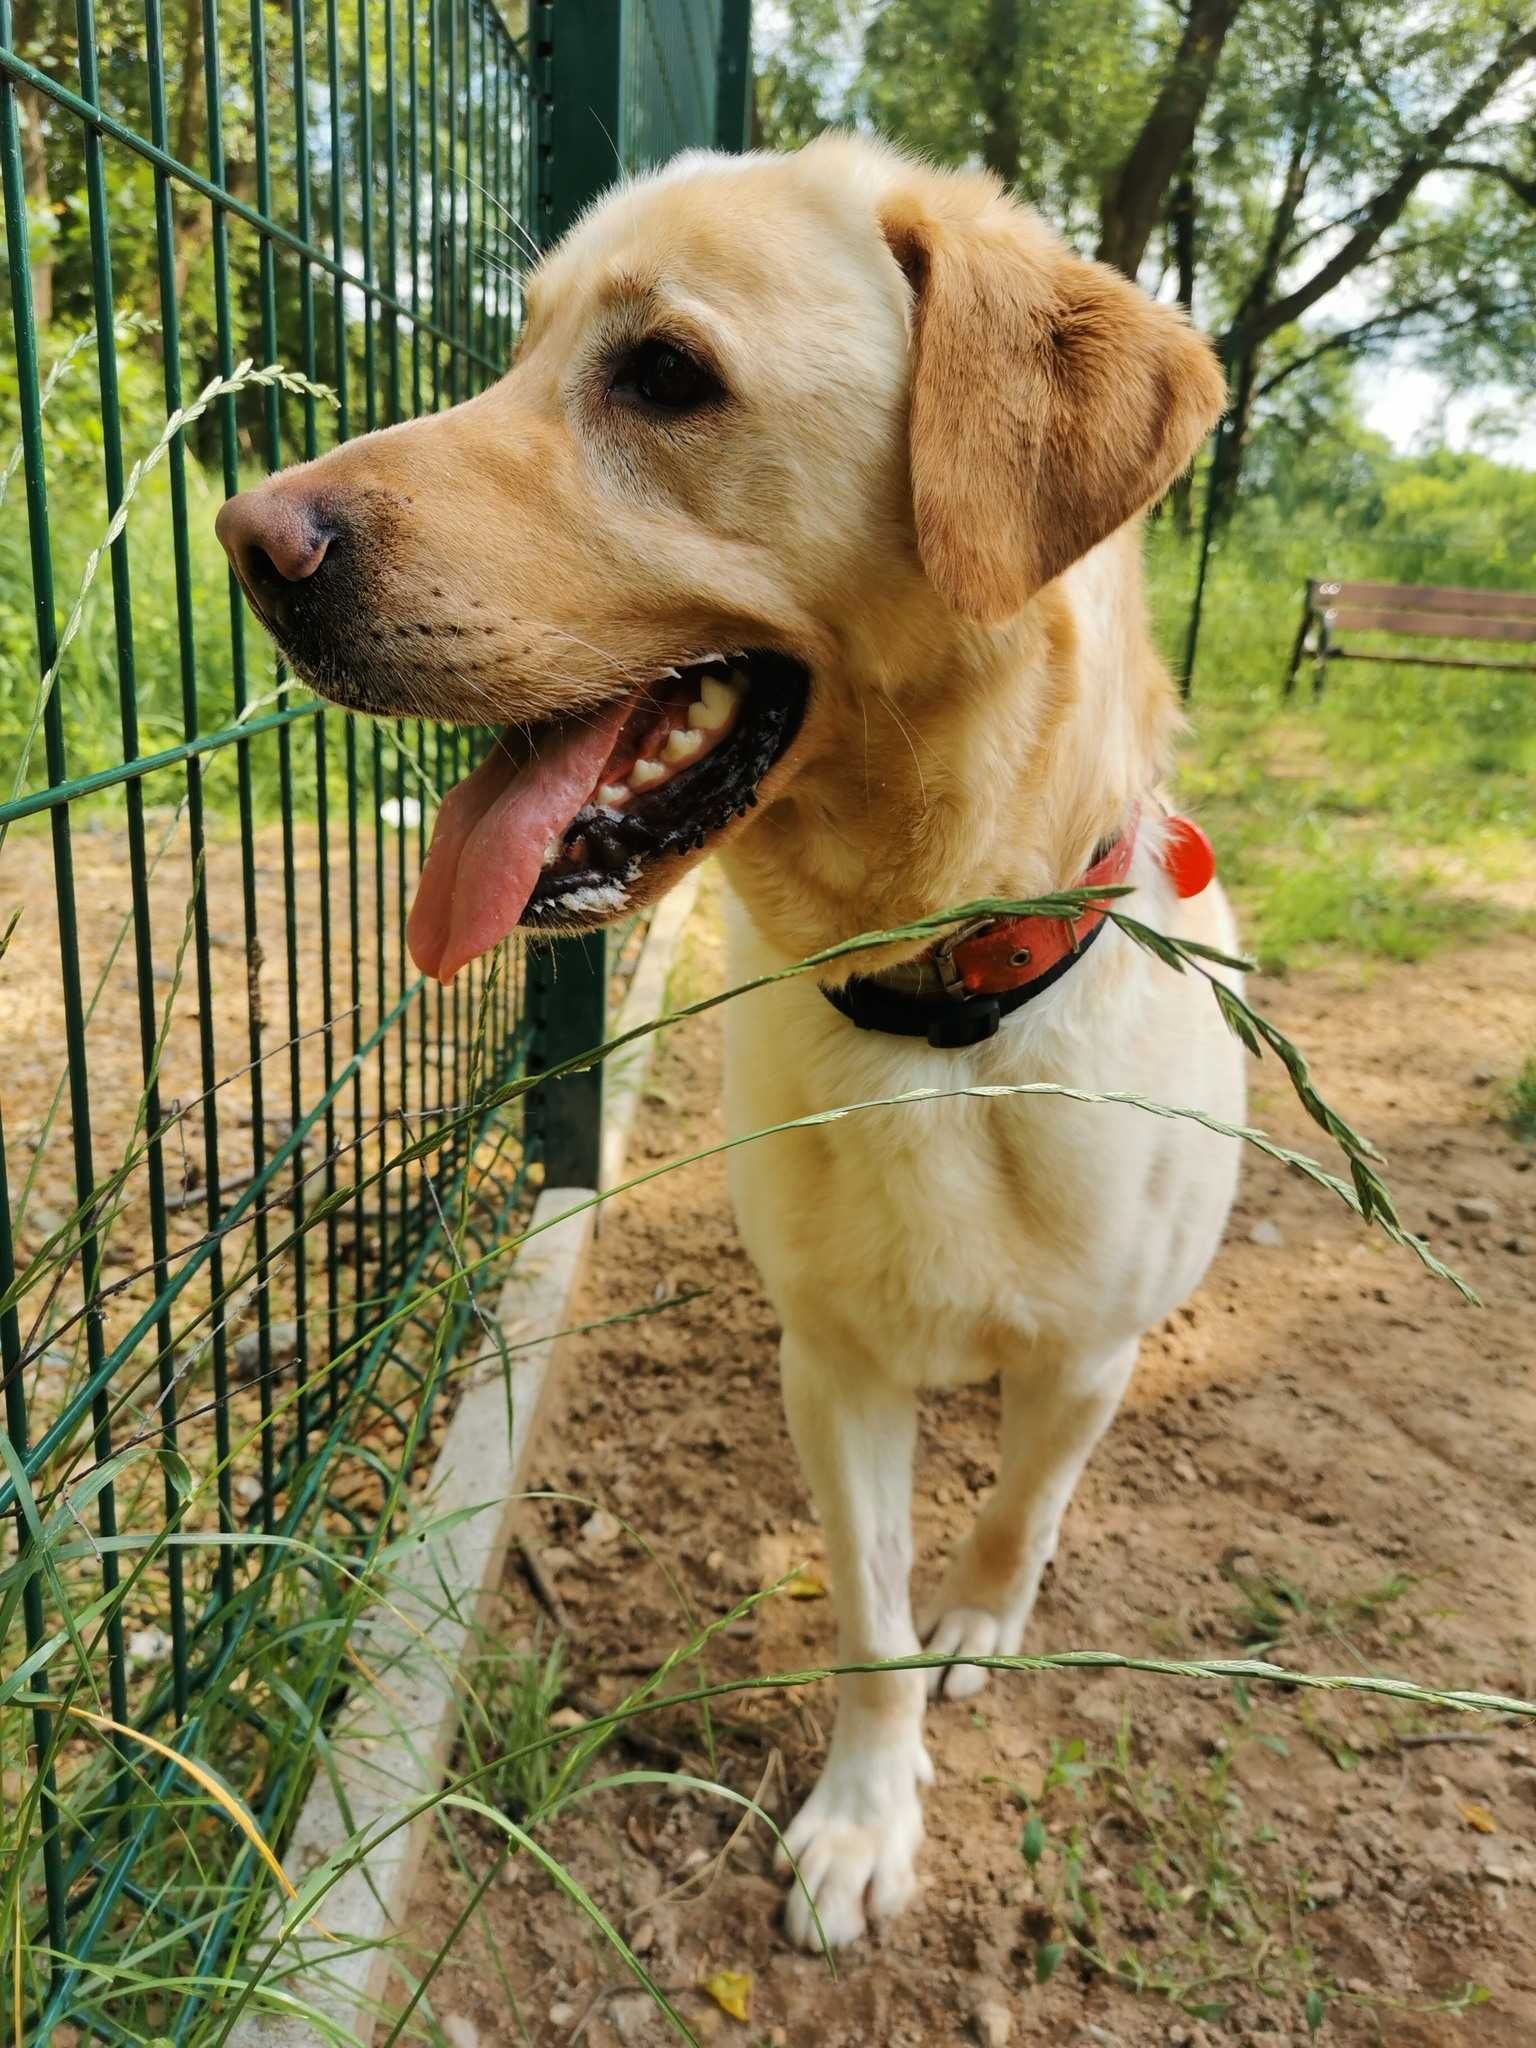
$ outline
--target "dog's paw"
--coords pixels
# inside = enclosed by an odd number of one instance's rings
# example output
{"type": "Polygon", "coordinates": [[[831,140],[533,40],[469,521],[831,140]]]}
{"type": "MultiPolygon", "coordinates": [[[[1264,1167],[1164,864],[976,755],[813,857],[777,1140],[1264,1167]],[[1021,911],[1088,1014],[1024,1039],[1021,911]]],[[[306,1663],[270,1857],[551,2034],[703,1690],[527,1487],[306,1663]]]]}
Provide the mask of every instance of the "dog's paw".
{"type": "Polygon", "coordinates": [[[911,1901],[917,1886],[915,1860],[924,1835],[920,1788],[932,1782],[933,1770],[919,1738],[905,1745],[861,1749],[834,1743],[821,1779],[787,1830],[776,1860],[781,1876],[796,1870],[786,1902],[785,1927],[792,1942],[807,1950],[842,1946],[860,1937],[869,1922],[890,1919],[911,1901]]]}
{"type": "MultiPolygon", "coordinates": [[[[924,1649],[933,1654],[948,1657],[968,1654],[986,1656],[1017,1654],[1023,1639],[1023,1624],[980,1606],[957,1604],[945,1607],[926,1633],[924,1649]]],[[[926,1673],[928,1697],[962,1701],[980,1694],[987,1682],[989,1670],[973,1664],[955,1663],[930,1668],[926,1673]]]]}

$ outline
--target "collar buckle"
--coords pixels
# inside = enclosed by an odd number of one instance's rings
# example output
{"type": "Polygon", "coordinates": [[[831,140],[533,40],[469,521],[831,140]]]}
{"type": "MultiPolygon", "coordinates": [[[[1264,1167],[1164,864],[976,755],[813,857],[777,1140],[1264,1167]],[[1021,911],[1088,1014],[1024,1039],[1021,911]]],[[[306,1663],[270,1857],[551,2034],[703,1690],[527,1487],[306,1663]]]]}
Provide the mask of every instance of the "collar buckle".
{"type": "MultiPolygon", "coordinates": [[[[998,921],[990,916],[979,916],[955,928],[937,946],[932,956],[934,967],[945,995],[955,1002],[969,1002],[973,993],[967,989],[955,958],[955,949],[964,942],[990,931],[998,921]]],[[[954,1042],[962,1044],[978,1042],[974,1039],[966,1038],[954,1042]]],[[[997,1027],[995,1021],[990,1030],[979,1035],[990,1036],[997,1027]]]]}

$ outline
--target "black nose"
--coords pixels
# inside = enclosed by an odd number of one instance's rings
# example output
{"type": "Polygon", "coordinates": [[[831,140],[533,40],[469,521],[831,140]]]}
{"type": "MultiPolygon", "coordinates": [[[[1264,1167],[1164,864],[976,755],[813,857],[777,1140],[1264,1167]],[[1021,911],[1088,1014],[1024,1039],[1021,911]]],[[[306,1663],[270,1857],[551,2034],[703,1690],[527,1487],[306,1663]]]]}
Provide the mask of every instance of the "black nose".
{"type": "Polygon", "coordinates": [[[250,598],[269,623],[280,626],[289,623],[298,589],[314,577],[327,557],[334,535],[319,518],[313,505],[270,487],[260,487],[227,500],[217,517],[216,532],[250,598]]]}

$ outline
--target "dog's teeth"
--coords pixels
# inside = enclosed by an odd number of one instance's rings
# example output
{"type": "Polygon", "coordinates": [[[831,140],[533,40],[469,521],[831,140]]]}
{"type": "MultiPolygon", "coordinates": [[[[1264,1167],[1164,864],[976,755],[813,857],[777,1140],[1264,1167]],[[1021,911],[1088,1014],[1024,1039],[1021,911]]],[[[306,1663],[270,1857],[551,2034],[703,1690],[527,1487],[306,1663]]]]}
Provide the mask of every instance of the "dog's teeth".
{"type": "Polygon", "coordinates": [[[711,732],[722,730],[731,719],[744,691],[745,685],[736,681],[706,677],[702,680],[700,697],[688,710],[688,725],[696,731],[711,732]]]}
{"type": "Polygon", "coordinates": [[[674,728],[669,733],[663,749],[663,759],[668,762],[678,763],[690,760],[698,754],[703,744],[703,734],[701,730],[674,728]]]}
{"type": "Polygon", "coordinates": [[[630,794],[629,786],[622,783],[602,785],[598,791],[598,800],[601,805],[609,807],[617,807],[626,802],[630,794]]]}
{"type": "Polygon", "coordinates": [[[558,835],[553,835],[547,840],[542,859],[542,866],[547,869],[553,866],[559,858],[561,849],[561,842],[558,835]]]}
{"type": "Polygon", "coordinates": [[[636,760],[631,771],[630,781],[635,789],[643,789],[665,780],[666,771],[660,762],[642,758],[636,760]]]}

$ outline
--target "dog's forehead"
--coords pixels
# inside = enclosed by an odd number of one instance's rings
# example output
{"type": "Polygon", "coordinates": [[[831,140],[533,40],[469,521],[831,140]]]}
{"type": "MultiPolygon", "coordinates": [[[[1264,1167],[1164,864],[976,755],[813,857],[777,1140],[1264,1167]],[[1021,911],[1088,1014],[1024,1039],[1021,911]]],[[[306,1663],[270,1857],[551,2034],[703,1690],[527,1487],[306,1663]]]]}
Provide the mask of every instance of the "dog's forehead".
{"type": "Polygon", "coordinates": [[[542,265],[529,290],[529,316],[534,321],[631,298],[680,292],[705,301],[750,301],[765,315],[777,303],[823,294],[856,269],[878,270],[882,247],[873,208],[859,190],[800,159],[690,152],[655,173],[619,186],[588,213],[542,265]]]}

